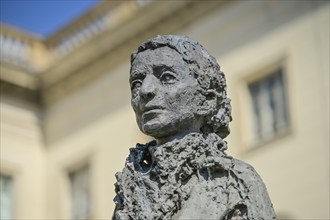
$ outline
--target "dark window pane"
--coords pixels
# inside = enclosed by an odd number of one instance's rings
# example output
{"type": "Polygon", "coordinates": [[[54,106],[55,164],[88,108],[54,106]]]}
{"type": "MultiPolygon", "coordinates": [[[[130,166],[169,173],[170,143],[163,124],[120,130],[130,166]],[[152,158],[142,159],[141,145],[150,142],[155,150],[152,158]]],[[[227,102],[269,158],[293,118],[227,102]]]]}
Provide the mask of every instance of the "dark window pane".
{"type": "Polygon", "coordinates": [[[248,85],[249,91],[251,96],[253,109],[252,108],[253,116],[253,128],[254,138],[256,142],[265,140],[269,140],[278,134],[287,129],[288,125],[288,115],[286,95],[285,87],[282,70],[279,70],[263,78],[248,85]]]}
{"type": "Polygon", "coordinates": [[[0,219],[7,220],[12,219],[12,199],[13,201],[12,194],[12,189],[13,181],[11,177],[6,175],[1,175],[0,178],[0,219]]]}

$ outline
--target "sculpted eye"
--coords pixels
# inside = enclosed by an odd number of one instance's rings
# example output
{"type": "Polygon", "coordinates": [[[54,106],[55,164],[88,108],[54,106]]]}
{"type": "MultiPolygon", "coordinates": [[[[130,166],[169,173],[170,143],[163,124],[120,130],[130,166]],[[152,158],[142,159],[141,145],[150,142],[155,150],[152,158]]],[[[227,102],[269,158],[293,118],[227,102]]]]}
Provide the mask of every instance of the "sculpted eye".
{"type": "Polygon", "coordinates": [[[165,71],[167,72],[163,72],[160,77],[160,81],[163,83],[167,84],[171,84],[175,82],[176,82],[177,79],[174,73],[169,71],[165,71]]]}
{"type": "Polygon", "coordinates": [[[142,85],[142,81],[140,80],[134,80],[133,82],[132,80],[131,86],[131,90],[133,94],[136,93],[141,86],[142,85]]]}

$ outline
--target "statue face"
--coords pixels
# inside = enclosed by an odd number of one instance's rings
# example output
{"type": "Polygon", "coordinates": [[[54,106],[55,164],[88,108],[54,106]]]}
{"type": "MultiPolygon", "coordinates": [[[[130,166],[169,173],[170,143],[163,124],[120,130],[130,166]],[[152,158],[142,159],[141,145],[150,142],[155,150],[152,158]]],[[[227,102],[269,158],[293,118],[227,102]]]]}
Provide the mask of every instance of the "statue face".
{"type": "Polygon", "coordinates": [[[168,141],[176,137],[183,136],[191,132],[199,132],[200,126],[200,121],[197,115],[197,109],[201,102],[202,96],[198,90],[199,86],[198,82],[190,72],[188,64],[182,59],[181,55],[174,50],[168,47],[163,47],[152,50],[147,50],[139,53],[136,57],[132,64],[130,73],[131,97],[131,103],[136,115],[136,119],[140,130],[146,134],[154,137],[158,140],[168,141]]]}

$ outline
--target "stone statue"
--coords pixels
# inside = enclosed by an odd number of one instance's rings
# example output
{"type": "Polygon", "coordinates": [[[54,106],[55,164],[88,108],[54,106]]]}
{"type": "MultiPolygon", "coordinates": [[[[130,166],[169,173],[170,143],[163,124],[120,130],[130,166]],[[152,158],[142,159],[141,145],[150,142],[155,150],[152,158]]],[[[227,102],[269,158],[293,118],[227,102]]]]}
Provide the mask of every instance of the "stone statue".
{"type": "Polygon", "coordinates": [[[131,91],[131,104],[136,115],[137,124],[142,132],[156,139],[146,144],[137,144],[135,148],[131,148],[123,171],[116,174],[117,182],[115,186],[116,196],[114,200],[116,207],[113,215],[113,219],[250,219],[275,219],[275,214],[265,186],[256,172],[250,165],[226,155],[227,143],[223,140],[230,132],[228,125],[231,120],[231,109],[230,100],[227,96],[225,76],[215,59],[197,42],[182,36],[165,35],[156,37],[141,44],[138,49],[131,57],[130,81],[131,91]]]}

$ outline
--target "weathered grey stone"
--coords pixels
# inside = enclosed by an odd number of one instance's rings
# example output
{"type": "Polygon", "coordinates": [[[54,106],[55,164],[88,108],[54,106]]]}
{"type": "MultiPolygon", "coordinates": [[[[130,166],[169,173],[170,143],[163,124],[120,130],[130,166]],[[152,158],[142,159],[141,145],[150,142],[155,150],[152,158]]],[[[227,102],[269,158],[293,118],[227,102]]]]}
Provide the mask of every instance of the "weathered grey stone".
{"type": "Polygon", "coordinates": [[[142,132],[156,139],[144,145],[138,143],[135,148],[131,148],[123,171],[116,174],[117,181],[115,190],[117,194],[115,198],[116,207],[112,219],[275,219],[275,214],[265,186],[256,172],[250,165],[226,155],[227,143],[223,140],[229,133],[229,123],[231,119],[231,111],[230,100],[227,96],[225,76],[214,58],[198,43],[186,37],[167,35],[154,38],[143,43],[131,57],[130,83],[132,96],[131,103],[136,115],[138,125],[142,132]]]}

